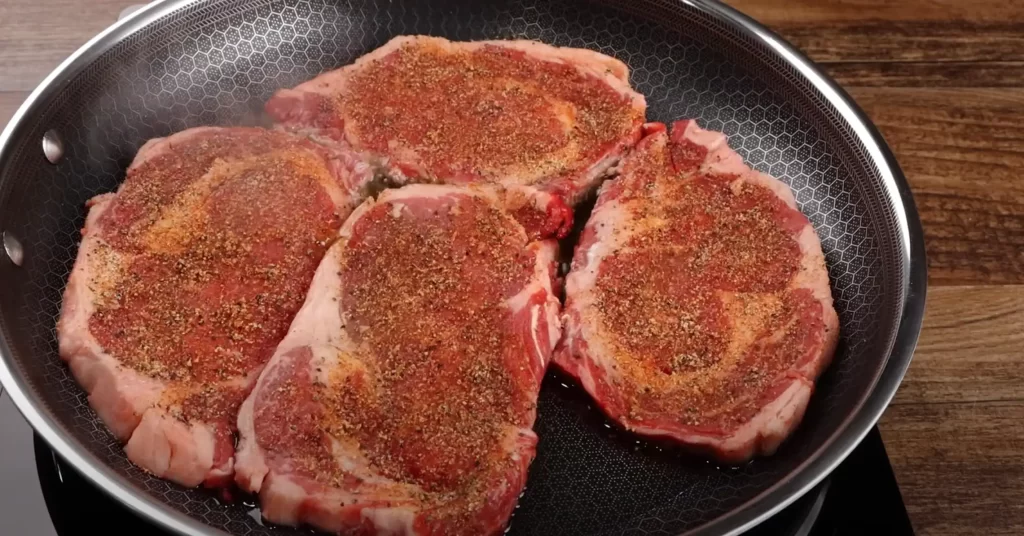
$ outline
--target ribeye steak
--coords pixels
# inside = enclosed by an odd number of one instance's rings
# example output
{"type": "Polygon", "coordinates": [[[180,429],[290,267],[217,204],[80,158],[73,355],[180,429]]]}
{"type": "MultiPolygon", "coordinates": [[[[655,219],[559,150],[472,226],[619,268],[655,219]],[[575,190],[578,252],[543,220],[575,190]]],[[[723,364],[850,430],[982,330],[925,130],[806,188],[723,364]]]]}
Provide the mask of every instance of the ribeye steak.
{"type": "Polygon", "coordinates": [[[604,184],[577,247],[567,279],[564,336],[553,359],[588,391],[608,415],[628,429],[646,436],[668,438],[727,462],[739,462],[759,454],[771,454],[800,422],[819,373],[829,364],[838,338],[838,324],[819,240],[807,218],[799,212],[790,189],[781,181],[747,167],[722,134],[703,130],[693,120],[676,121],[669,136],[662,124],[647,125],[648,134],[622,163],[621,176],[604,184]]]}
{"type": "Polygon", "coordinates": [[[147,142],[138,152],[119,191],[90,199],[80,248],[65,291],[58,326],[59,352],[106,426],[123,442],[129,459],[148,472],[190,487],[203,483],[214,486],[231,482],[236,411],[302,303],[314,271],[345,217],[356,207],[352,193],[371,177],[366,165],[349,160],[346,155],[293,135],[260,129],[202,127],[147,142]]]}
{"type": "Polygon", "coordinates": [[[361,205],[345,224],[338,242],[330,249],[318,269],[304,305],[239,413],[240,440],[236,478],[241,488],[258,493],[264,518],[280,524],[305,524],[345,534],[500,534],[524,485],[538,438],[532,430],[538,392],[552,350],[560,335],[559,304],[553,287],[557,246],[555,240],[530,238],[559,230],[534,228],[549,208],[550,196],[531,190],[492,189],[473,186],[413,185],[387,191],[361,205]],[[543,215],[519,220],[512,216],[533,208],[543,215]]]}
{"type": "Polygon", "coordinates": [[[455,42],[427,36],[400,36],[345,67],[321,75],[292,89],[279,90],[266,104],[266,112],[288,128],[314,129],[343,140],[358,150],[367,152],[393,179],[459,184],[481,182],[534,186],[562,196],[570,205],[603,177],[625,149],[637,141],[646,111],[645,97],[630,88],[626,64],[591,50],[557,47],[526,40],[455,42]]]}

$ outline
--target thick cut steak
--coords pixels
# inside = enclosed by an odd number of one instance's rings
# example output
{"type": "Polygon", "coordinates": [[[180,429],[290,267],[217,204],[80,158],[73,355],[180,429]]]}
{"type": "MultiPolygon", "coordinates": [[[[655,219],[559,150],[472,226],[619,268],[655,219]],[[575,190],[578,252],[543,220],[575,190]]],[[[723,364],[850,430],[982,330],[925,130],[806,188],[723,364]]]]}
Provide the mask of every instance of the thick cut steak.
{"type": "Polygon", "coordinates": [[[351,64],[275,94],[266,105],[267,113],[289,128],[315,128],[369,154],[393,179],[462,184],[476,182],[499,183],[509,186],[533,186],[561,196],[571,204],[607,174],[623,152],[638,139],[646,110],[645,98],[629,86],[627,65],[616,59],[590,50],[557,47],[526,40],[453,42],[440,38],[421,36],[399,36],[351,64]]]}
{"type": "Polygon", "coordinates": [[[551,353],[561,334],[554,285],[557,242],[529,238],[544,233],[529,227],[545,218],[514,219],[527,208],[548,211],[549,196],[540,193],[435,185],[409,185],[365,202],[348,220],[317,271],[303,307],[238,414],[240,436],[236,480],[243,489],[258,493],[264,518],[278,524],[311,526],[347,534],[500,534],[524,486],[538,437],[532,431],[539,388],[551,353]]]}
{"type": "Polygon", "coordinates": [[[668,438],[727,462],[739,462],[759,454],[770,455],[800,422],[818,376],[831,360],[838,336],[838,324],[819,240],[807,218],[798,211],[791,190],[780,181],[746,166],[721,133],[702,130],[693,120],[675,122],[670,136],[660,124],[647,125],[649,133],[623,161],[620,177],[603,185],[593,212],[582,233],[566,283],[565,331],[554,362],[578,380],[609,416],[628,429],[646,436],[668,438]]]}
{"type": "Polygon", "coordinates": [[[300,307],[316,267],[344,219],[356,206],[353,193],[371,176],[364,166],[324,147],[289,134],[259,129],[202,127],[147,142],[138,153],[118,191],[91,199],[79,251],[65,291],[57,328],[60,354],[89,395],[89,402],[115,436],[124,442],[128,458],[146,471],[187,486],[231,483],[236,411],[300,307]]]}

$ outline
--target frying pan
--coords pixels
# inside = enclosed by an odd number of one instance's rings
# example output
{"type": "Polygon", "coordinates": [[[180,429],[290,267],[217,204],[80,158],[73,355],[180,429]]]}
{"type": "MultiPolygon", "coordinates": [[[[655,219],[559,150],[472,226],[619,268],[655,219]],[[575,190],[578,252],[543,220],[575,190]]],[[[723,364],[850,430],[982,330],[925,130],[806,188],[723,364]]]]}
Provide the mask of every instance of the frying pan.
{"type": "Polygon", "coordinates": [[[7,255],[0,260],[0,380],[26,419],[57,453],[104,490],[152,521],[184,534],[308,534],[307,530],[267,527],[242,503],[224,504],[207,491],[185,489],[149,476],[132,466],[87,404],[87,400],[57,356],[54,327],[63,287],[74,259],[88,197],[115,190],[137,149],[149,138],[204,124],[259,124],[262,104],[273,92],[349,62],[398,34],[433,34],[455,39],[527,38],[554,44],[591,48],[622,59],[630,66],[633,85],[648,97],[650,121],[695,117],[707,128],[724,131],[746,162],[787,182],[821,237],[841,323],[841,342],[833,363],[820,381],[801,426],[776,454],[738,467],[725,467],[638,440],[608,424],[580,389],[551,372],[543,386],[536,429],[541,439],[525,492],[509,526],[511,534],[740,534],[797,499],[840,463],[872,427],[895,392],[910,361],[920,328],[926,285],[922,232],[908,186],[883,139],[850,98],[806,59],[777,36],[738,12],[710,0],[630,0],[616,3],[584,0],[415,1],[409,0],[163,0],[130,15],[74,53],[35,90],[0,136],[0,226],[7,255]]]}

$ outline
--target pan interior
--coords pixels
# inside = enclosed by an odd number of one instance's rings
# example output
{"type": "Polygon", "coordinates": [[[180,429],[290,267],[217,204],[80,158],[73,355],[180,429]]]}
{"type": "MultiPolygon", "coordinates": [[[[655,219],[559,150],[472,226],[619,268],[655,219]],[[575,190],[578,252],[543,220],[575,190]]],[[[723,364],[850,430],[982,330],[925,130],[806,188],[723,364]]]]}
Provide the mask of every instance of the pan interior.
{"type": "Polygon", "coordinates": [[[822,239],[841,322],[841,343],[834,362],[821,380],[801,427],[776,455],[734,469],[640,441],[611,427],[578,387],[550,372],[541,395],[536,429],[541,439],[525,492],[511,522],[510,534],[679,534],[725,516],[767,492],[825,446],[866,397],[892,348],[902,296],[903,253],[893,205],[859,142],[834,109],[789,66],[760,43],[698,7],[668,0],[633,1],[610,6],[578,0],[536,0],[431,2],[350,0],[244,1],[168,3],[167,15],[108,47],[32,113],[33,122],[19,127],[17,139],[0,157],[0,225],[20,238],[25,250],[24,267],[2,264],[2,330],[16,374],[23,375],[37,404],[63,425],[63,431],[134,484],[138,491],[212,526],[235,534],[309,534],[304,530],[262,527],[242,504],[224,505],[207,492],[184,489],[146,475],[128,463],[119,445],[92,413],[85,396],[57,357],[54,328],[64,285],[74,259],[89,197],[114,190],[143,141],[193,126],[259,124],[262,103],[274,91],[348,63],[398,34],[433,34],[453,39],[524,38],[559,45],[591,48],[619,58],[629,64],[633,86],[648,97],[650,121],[698,118],[703,127],[728,133],[731,145],[754,167],[788,182],[822,239]],[[51,166],[37,149],[43,132],[51,128],[62,134],[66,156],[51,166]]]}

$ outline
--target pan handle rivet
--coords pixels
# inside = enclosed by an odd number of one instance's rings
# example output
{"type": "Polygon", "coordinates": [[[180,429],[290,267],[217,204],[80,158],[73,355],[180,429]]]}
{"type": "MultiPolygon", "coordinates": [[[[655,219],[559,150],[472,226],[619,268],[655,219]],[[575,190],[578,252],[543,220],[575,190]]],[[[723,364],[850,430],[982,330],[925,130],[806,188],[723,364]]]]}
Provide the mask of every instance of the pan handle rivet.
{"type": "Polygon", "coordinates": [[[55,130],[51,129],[44,133],[42,141],[42,148],[45,156],[50,163],[55,164],[62,158],[64,152],[64,145],[58,133],[55,130]]]}
{"type": "Polygon", "coordinates": [[[22,266],[24,259],[24,252],[23,247],[18,239],[5,230],[2,234],[2,239],[5,252],[9,259],[17,266],[22,266]]]}

